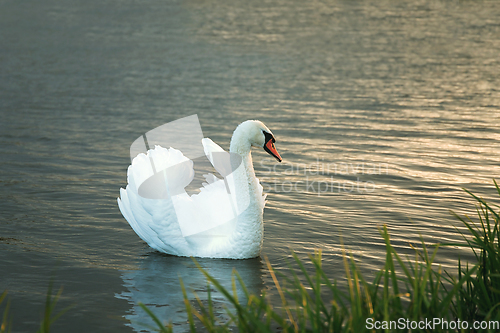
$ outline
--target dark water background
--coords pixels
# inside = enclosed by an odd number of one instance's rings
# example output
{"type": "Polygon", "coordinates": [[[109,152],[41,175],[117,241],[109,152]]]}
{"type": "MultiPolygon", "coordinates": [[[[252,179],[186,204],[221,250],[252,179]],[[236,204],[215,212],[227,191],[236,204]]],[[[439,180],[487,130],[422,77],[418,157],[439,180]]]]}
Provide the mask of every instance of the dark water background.
{"type": "MultiPolygon", "coordinates": [[[[54,277],[56,286],[65,286],[60,306],[75,305],[54,325],[54,332],[128,332],[141,330],[136,321],[146,321],[136,302],[145,302],[182,331],[186,324],[178,281],[179,276],[204,299],[206,286],[190,259],[164,256],[149,249],[134,233],[119,212],[116,202],[120,187],[125,187],[129,145],[140,135],[160,125],[191,114],[198,114],[204,134],[227,149],[233,129],[245,119],[261,119],[277,135],[277,146],[286,163],[276,166],[263,151],[254,151],[255,170],[269,193],[265,217],[264,253],[278,270],[284,269],[292,248],[302,258],[317,248],[323,249],[325,270],[333,278],[343,279],[339,235],[360,260],[361,269],[369,275],[381,267],[385,251],[376,227],[387,223],[396,246],[404,253],[410,253],[409,242],[417,242],[419,232],[428,243],[458,240],[452,225],[458,225],[448,210],[474,215],[474,206],[462,187],[489,198],[494,197],[492,178],[499,177],[500,135],[500,3],[493,1],[194,1],[70,0],[25,1],[1,0],[0,5],[0,290],[9,289],[15,332],[33,332],[37,329],[49,280],[54,277]]],[[[254,292],[273,286],[261,259],[243,261],[201,260],[201,264],[226,283],[233,267],[240,271],[254,292]]],[[[467,257],[469,253],[452,247],[441,251],[438,261],[453,270],[458,256],[467,257]]]]}

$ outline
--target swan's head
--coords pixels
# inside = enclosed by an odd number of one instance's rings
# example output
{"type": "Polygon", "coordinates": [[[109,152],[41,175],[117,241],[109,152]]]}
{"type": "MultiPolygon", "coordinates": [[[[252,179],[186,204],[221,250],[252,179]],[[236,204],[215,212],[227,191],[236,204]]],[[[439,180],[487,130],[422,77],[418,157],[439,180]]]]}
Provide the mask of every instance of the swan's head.
{"type": "Polygon", "coordinates": [[[239,125],[235,131],[233,137],[232,143],[233,145],[233,140],[236,145],[244,143],[241,141],[246,141],[245,143],[255,147],[262,148],[268,153],[276,158],[280,163],[282,159],[276,148],[274,144],[276,140],[274,136],[270,130],[260,121],[256,120],[247,120],[239,125]]]}

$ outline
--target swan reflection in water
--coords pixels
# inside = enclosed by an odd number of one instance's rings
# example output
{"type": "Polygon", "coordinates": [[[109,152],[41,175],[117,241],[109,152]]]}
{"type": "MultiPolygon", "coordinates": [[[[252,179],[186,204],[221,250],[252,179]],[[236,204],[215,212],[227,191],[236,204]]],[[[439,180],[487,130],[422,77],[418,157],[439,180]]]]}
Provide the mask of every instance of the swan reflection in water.
{"type": "MultiPolygon", "coordinates": [[[[122,279],[127,290],[115,297],[127,300],[132,307],[124,317],[130,322],[125,325],[132,327],[137,332],[149,332],[148,327],[156,327],[154,322],[137,303],[142,302],[164,323],[172,322],[175,332],[184,332],[189,330],[188,320],[179,279],[181,278],[186,289],[189,300],[197,303],[195,293],[205,305],[208,298],[206,278],[196,266],[191,258],[170,256],[156,252],[152,252],[147,254],[140,264],[138,270],[122,271],[122,279]]],[[[264,266],[260,257],[252,259],[241,260],[196,258],[197,262],[213,277],[217,279],[222,286],[232,292],[232,275],[233,269],[237,270],[249,292],[255,294],[261,294],[264,287],[264,282],[262,277],[264,266]]],[[[223,321],[228,319],[224,307],[231,308],[229,303],[225,299],[222,294],[211,285],[211,296],[214,307],[214,314],[223,321]]],[[[236,278],[237,294],[241,303],[247,302],[244,293],[236,278]]]]}

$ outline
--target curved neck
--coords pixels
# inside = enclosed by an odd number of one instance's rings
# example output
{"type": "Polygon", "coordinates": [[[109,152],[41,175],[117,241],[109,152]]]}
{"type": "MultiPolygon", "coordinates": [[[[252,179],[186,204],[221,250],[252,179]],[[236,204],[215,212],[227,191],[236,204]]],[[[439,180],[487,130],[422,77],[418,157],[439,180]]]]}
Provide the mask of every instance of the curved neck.
{"type": "Polygon", "coordinates": [[[233,133],[230,144],[230,153],[235,153],[239,155],[243,158],[250,154],[251,146],[250,142],[249,142],[245,132],[240,129],[242,128],[238,127],[233,133]]]}
{"type": "Polygon", "coordinates": [[[262,190],[256,177],[253,165],[251,153],[251,145],[248,139],[248,134],[244,126],[243,124],[237,127],[233,134],[230,145],[230,153],[240,155],[243,168],[238,168],[238,171],[234,173],[235,182],[240,185],[236,191],[240,191],[238,196],[244,203],[247,199],[249,208],[244,211],[238,221],[233,235],[237,238],[240,245],[245,244],[250,247],[256,252],[253,255],[257,256],[259,254],[263,238],[263,224],[262,215],[263,207],[262,190]]]}
{"type": "Polygon", "coordinates": [[[230,144],[230,152],[238,155],[242,158],[242,162],[248,178],[250,180],[255,177],[255,174],[251,154],[251,145],[248,139],[248,135],[245,130],[242,126],[238,126],[233,133],[230,144]]]}
{"type": "Polygon", "coordinates": [[[250,148],[246,149],[233,149],[233,145],[231,145],[230,149],[230,153],[239,155],[241,158],[241,162],[243,166],[242,172],[243,171],[245,172],[239,176],[242,177],[243,175],[248,183],[252,183],[253,178],[255,178],[255,172],[253,166],[252,156],[251,155],[250,148]]]}

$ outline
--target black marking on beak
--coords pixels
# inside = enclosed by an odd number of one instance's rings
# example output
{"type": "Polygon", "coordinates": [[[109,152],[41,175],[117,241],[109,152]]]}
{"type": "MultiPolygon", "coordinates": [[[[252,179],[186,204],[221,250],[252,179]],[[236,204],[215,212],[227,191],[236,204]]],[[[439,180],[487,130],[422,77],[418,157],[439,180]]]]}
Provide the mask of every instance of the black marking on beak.
{"type": "Polygon", "coordinates": [[[282,162],[282,159],[276,148],[274,144],[276,141],[273,135],[265,131],[263,131],[265,138],[264,150],[268,153],[273,156],[280,162],[282,162]]]}

